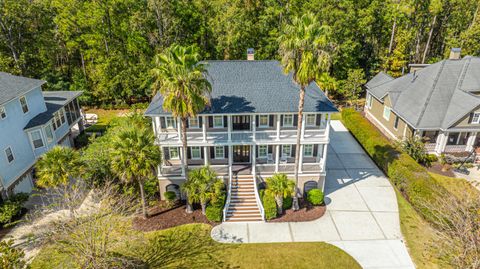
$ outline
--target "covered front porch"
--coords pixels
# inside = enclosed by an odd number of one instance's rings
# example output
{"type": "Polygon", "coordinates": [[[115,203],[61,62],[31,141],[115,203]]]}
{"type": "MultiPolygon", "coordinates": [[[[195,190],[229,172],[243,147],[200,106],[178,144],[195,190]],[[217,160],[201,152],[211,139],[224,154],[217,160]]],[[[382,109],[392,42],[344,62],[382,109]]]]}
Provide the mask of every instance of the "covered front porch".
{"type": "Polygon", "coordinates": [[[453,131],[449,132],[439,131],[421,131],[421,135],[422,139],[425,144],[426,151],[430,153],[440,155],[438,154],[447,153],[453,154],[458,153],[469,152],[479,147],[480,145],[480,135],[475,131],[453,131]]]}

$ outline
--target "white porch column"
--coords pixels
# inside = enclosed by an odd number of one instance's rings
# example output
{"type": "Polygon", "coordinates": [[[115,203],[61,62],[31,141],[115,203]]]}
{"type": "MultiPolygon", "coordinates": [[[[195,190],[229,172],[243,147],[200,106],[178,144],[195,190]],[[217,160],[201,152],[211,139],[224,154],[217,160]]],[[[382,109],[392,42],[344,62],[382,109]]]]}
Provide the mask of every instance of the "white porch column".
{"type": "Polygon", "coordinates": [[[232,179],[233,173],[232,169],[233,161],[233,147],[234,146],[230,145],[228,147],[228,156],[229,172],[229,178],[232,179]]]}
{"type": "Polygon", "coordinates": [[[325,115],[326,121],[326,127],[325,125],[326,130],[326,134],[327,138],[329,137],[330,127],[331,114],[327,114],[325,115]]]}
{"type": "Polygon", "coordinates": [[[233,116],[229,115],[227,117],[227,121],[228,125],[227,123],[228,133],[228,141],[231,142],[231,138],[232,124],[232,117],[233,116]]]}
{"type": "Polygon", "coordinates": [[[184,154],[183,147],[179,147],[180,151],[179,154],[181,161],[181,171],[182,169],[181,175],[184,176],[185,176],[186,172],[185,168],[186,158],[184,158],[184,154]]]}
{"type": "Polygon", "coordinates": [[[179,142],[181,142],[181,122],[180,117],[177,117],[176,122],[177,127],[178,137],[179,142]]]}
{"type": "Polygon", "coordinates": [[[276,145],[275,148],[276,153],[275,154],[275,173],[277,173],[279,169],[279,161],[280,157],[279,159],[280,153],[280,145],[276,145]]]}
{"type": "Polygon", "coordinates": [[[323,144],[323,154],[321,158],[320,163],[322,171],[325,171],[326,163],[327,154],[327,150],[328,144],[323,144]]]}
{"type": "Polygon", "coordinates": [[[206,142],[207,140],[206,129],[207,129],[206,125],[208,118],[207,116],[202,116],[202,130],[203,138],[203,142],[206,142]]]}
{"type": "Polygon", "coordinates": [[[203,147],[204,153],[204,164],[206,167],[209,163],[208,147],[209,146],[205,146],[203,147]]]}
{"type": "Polygon", "coordinates": [[[473,150],[473,147],[477,136],[477,132],[472,132],[469,137],[467,141],[466,151],[470,151],[473,150]]]}
{"type": "Polygon", "coordinates": [[[255,141],[256,141],[256,116],[254,115],[252,115],[253,120],[252,121],[252,140],[255,141]]]}
{"type": "Polygon", "coordinates": [[[302,118],[301,125],[301,135],[300,139],[302,140],[304,139],[305,129],[305,121],[306,123],[305,117],[306,115],[304,114],[302,118]]]}
{"type": "MultiPolygon", "coordinates": [[[[303,150],[304,146],[302,143],[300,146],[299,158],[299,162],[298,173],[302,173],[303,159],[304,152],[303,150]]],[[[303,134],[302,137],[303,139],[303,134]]]]}
{"type": "Polygon", "coordinates": [[[282,115],[278,114],[276,116],[277,120],[276,118],[276,129],[277,133],[276,138],[277,141],[280,140],[280,127],[281,116],[282,115]]]}
{"type": "Polygon", "coordinates": [[[441,132],[437,137],[437,143],[436,141],[435,152],[438,154],[442,154],[440,153],[444,152],[446,144],[447,144],[448,136],[448,132],[441,132]]]}
{"type": "Polygon", "coordinates": [[[255,176],[256,172],[256,145],[252,145],[252,150],[251,154],[252,162],[252,175],[255,176]]]}
{"type": "Polygon", "coordinates": [[[160,117],[155,117],[154,120],[154,134],[157,135],[161,132],[161,128],[160,117]]]}

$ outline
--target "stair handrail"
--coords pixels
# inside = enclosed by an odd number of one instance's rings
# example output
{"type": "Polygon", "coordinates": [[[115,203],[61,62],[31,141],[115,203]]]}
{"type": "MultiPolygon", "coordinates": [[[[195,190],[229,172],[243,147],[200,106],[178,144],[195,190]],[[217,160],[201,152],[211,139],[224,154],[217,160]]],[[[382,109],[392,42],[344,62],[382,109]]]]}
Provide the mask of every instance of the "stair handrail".
{"type": "Polygon", "coordinates": [[[264,210],[262,202],[259,196],[258,189],[256,181],[256,172],[254,172],[253,177],[254,189],[255,197],[258,207],[260,211],[260,216],[261,214],[262,221],[265,221],[264,210]]]}
{"type": "Polygon", "coordinates": [[[229,181],[227,193],[227,197],[223,211],[223,222],[227,221],[226,220],[226,217],[228,209],[230,202],[231,197],[232,181],[232,169],[230,165],[229,168],[229,181]]]}

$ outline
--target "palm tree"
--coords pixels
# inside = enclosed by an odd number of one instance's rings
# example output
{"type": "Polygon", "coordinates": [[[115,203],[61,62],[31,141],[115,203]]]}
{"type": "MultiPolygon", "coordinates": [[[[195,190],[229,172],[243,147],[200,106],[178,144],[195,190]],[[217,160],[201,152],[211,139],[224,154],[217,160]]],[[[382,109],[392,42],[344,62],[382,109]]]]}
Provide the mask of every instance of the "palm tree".
{"type": "MultiPolygon", "coordinates": [[[[211,86],[206,77],[206,69],[205,64],[199,63],[200,57],[199,53],[193,46],[185,47],[175,45],[169,48],[166,52],[155,57],[155,66],[152,71],[155,80],[153,84],[153,93],[160,92],[163,97],[163,107],[166,111],[170,111],[174,117],[180,117],[181,121],[182,159],[182,164],[187,172],[185,174],[186,181],[188,181],[188,164],[186,160],[187,152],[187,141],[186,128],[188,117],[194,117],[203,110],[209,102],[208,96],[211,91],[211,86]]],[[[187,212],[191,213],[192,209],[189,203],[187,203],[187,212]]]]}
{"type": "Polygon", "coordinates": [[[337,81],[334,77],[330,76],[326,71],[319,76],[318,81],[317,81],[321,89],[325,91],[325,94],[327,97],[328,98],[330,90],[331,91],[336,91],[338,82],[337,81]]]}
{"type": "Polygon", "coordinates": [[[215,202],[220,196],[223,189],[223,182],[219,179],[214,171],[208,167],[203,167],[199,169],[194,169],[189,172],[189,181],[185,182],[182,186],[182,190],[187,194],[188,201],[187,202],[191,204],[194,203],[200,203],[202,208],[202,214],[206,215],[206,206],[209,201],[215,202]]]}
{"type": "MultiPolygon", "coordinates": [[[[297,149],[295,157],[295,174],[296,190],[298,186],[298,171],[300,151],[300,146],[301,124],[303,116],[303,112],[305,93],[305,88],[320,74],[328,71],[331,61],[331,55],[334,45],[330,42],[331,30],[328,26],[320,24],[312,13],[307,13],[299,18],[295,17],[290,25],[284,25],[282,33],[279,38],[279,53],[281,56],[281,61],[285,73],[292,73],[294,82],[300,86],[300,92],[298,114],[297,134],[296,147],[297,149]]],[[[293,198],[292,208],[298,211],[298,198],[296,193],[293,198]]]]}
{"type": "Polygon", "coordinates": [[[112,168],[119,178],[125,183],[130,183],[137,182],[139,186],[141,197],[142,212],[144,217],[148,217],[146,209],[146,203],[144,189],[144,182],[154,174],[155,168],[161,163],[161,153],[159,147],[154,144],[154,136],[150,128],[134,126],[121,130],[121,131],[113,137],[112,146],[113,151],[112,168]]]}
{"type": "Polygon", "coordinates": [[[277,206],[277,211],[280,216],[283,212],[283,199],[287,197],[295,194],[295,182],[289,180],[285,174],[279,173],[281,174],[275,174],[271,177],[266,179],[267,188],[265,192],[267,196],[268,195],[272,195],[275,199],[277,206]]]}
{"type": "MultiPolygon", "coordinates": [[[[55,189],[57,189],[66,201],[70,198],[68,188],[71,183],[81,175],[84,167],[78,152],[70,148],[60,146],[56,146],[44,154],[35,165],[37,181],[36,184],[41,187],[55,189]]],[[[67,206],[68,206],[72,217],[74,216],[74,204],[67,202],[67,206]]]]}

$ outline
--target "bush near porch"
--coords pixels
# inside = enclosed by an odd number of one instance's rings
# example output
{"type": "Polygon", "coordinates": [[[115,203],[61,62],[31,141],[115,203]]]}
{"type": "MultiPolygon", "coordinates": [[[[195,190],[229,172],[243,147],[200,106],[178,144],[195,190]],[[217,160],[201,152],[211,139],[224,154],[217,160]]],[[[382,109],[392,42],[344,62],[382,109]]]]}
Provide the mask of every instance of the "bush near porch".
{"type": "Polygon", "coordinates": [[[424,207],[425,203],[433,203],[448,193],[442,186],[435,181],[424,167],[419,164],[407,154],[398,149],[386,138],[366,119],[359,113],[351,109],[344,109],[342,112],[342,120],[345,125],[359,142],[374,161],[388,176],[390,180],[399,190],[402,194],[422,216],[428,220],[433,220],[433,215],[424,207]]]}

